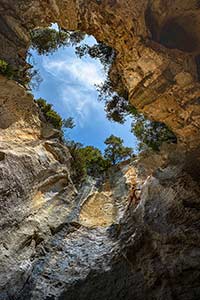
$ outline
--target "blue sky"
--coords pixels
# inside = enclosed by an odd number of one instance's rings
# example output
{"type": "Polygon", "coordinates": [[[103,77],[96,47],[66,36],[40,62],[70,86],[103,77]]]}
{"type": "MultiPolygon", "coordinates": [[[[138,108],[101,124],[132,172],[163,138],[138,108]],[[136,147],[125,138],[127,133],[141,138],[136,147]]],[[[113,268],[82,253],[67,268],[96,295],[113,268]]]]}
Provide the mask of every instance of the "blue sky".
{"type": "MultiPolygon", "coordinates": [[[[31,51],[36,69],[38,69],[43,80],[40,85],[39,88],[32,91],[36,99],[40,97],[46,99],[49,103],[53,104],[54,108],[62,117],[62,118],[73,117],[76,125],[71,131],[70,128],[67,132],[67,137],[86,145],[92,145],[102,150],[105,148],[104,141],[109,135],[113,134],[122,138],[125,145],[136,149],[137,145],[137,141],[133,134],[130,131],[131,120],[129,119],[124,125],[109,121],[106,117],[103,102],[98,102],[98,94],[94,85],[102,83],[105,79],[106,75],[102,65],[98,60],[88,57],[78,58],[75,53],[73,47],[64,47],[66,48],[61,48],[53,54],[46,56],[40,56],[35,51],[31,51]]],[[[87,36],[85,42],[91,44],[95,43],[95,39],[87,36]]]]}

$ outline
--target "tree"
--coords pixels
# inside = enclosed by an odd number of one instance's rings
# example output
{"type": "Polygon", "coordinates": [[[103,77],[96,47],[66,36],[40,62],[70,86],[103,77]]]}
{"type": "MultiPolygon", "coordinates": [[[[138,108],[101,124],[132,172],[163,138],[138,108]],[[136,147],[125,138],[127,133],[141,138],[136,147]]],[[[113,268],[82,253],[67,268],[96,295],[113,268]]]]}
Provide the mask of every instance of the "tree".
{"type": "Polygon", "coordinates": [[[30,32],[31,38],[31,44],[33,48],[33,49],[37,50],[38,54],[42,55],[46,55],[54,53],[58,48],[66,46],[75,45],[81,42],[82,38],[83,40],[85,36],[85,34],[79,31],[75,31],[73,32],[69,31],[59,28],[59,30],[54,29],[50,28],[39,28],[34,30],[30,32]]]}
{"type": "MultiPolygon", "coordinates": [[[[40,98],[36,100],[36,101],[47,122],[51,123],[56,129],[63,131],[62,127],[63,128],[69,128],[71,129],[75,127],[74,121],[72,117],[70,117],[66,119],[62,119],[60,115],[51,107],[53,107],[52,104],[47,103],[46,99],[40,98]]],[[[64,132],[62,132],[63,134],[61,135],[64,135],[64,132]]]]}
{"type": "Polygon", "coordinates": [[[108,78],[106,79],[104,83],[96,86],[99,94],[98,97],[99,101],[103,101],[105,104],[105,111],[108,119],[115,122],[122,124],[125,122],[126,118],[131,112],[133,108],[130,104],[128,100],[128,93],[127,91],[122,84],[120,76],[116,76],[118,77],[115,77],[115,83],[114,83],[108,78]],[[117,85],[118,92],[115,92],[116,87],[117,85]]]}
{"type": "Polygon", "coordinates": [[[72,129],[76,126],[75,125],[74,121],[72,117],[68,117],[70,118],[64,119],[62,121],[62,125],[64,128],[68,128],[72,129]]]}
{"type": "Polygon", "coordinates": [[[98,176],[104,172],[110,165],[109,161],[104,158],[100,150],[92,146],[87,146],[85,147],[80,149],[80,154],[81,152],[82,157],[84,157],[85,165],[87,172],[88,175],[94,176],[98,176]]]}
{"type": "Polygon", "coordinates": [[[71,177],[73,181],[76,185],[78,185],[84,181],[87,175],[87,169],[86,171],[85,161],[83,156],[80,151],[80,149],[84,146],[80,143],[78,143],[74,141],[70,140],[71,141],[65,141],[65,143],[69,150],[72,157],[71,168],[71,177]]]}
{"type": "Polygon", "coordinates": [[[77,55],[81,58],[86,55],[89,55],[90,57],[95,59],[99,59],[105,69],[109,68],[113,61],[115,57],[115,52],[113,49],[102,42],[99,41],[98,43],[93,45],[94,46],[90,46],[86,44],[85,44],[78,46],[77,46],[75,51],[77,55]]]}
{"type": "Polygon", "coordinates": [[[48,101],[44,100],[46,99],[40,98],[36,100],[36,102],[41,110],[43,114],[47,121],[48,122],[50,122],[56,129],[60,130],[62,126],[62,119],[60,115],[54,110],[52,109],[52,105],[46,102],[48,101]]]}
{"type": "Polygon", "coordinates": [[[131,130],[138,139],[140,140],[139,149],[140,150],[144,149],[148,147],[152,149],[153,150],[158,151],[163,142],[170,143],[174,143],[178,142],[176,137],[173,133],[165,124],[158,122],[151,121],[147,120],[144,116],[140,114],[132,121],[132,126],[131,130]]]}
{"type": "Polygon", "coordinates": [[[68,40],[69,36],[67,32],[63,31],[58,31],[54,29],[50,28],[40,28],[32,31],[30,35],[31,35],[31,41],[33,49],[37,50],[38,54],[42,55],[52,53],[62,46],[67,46],[68,44],[68,40]]]}
{"type": "Polygon", "coordinates": [[[74,46],[78,44],[80,44],[80,42],[84,40],[85,37],[85,33],[77,30],[75,31],[68,31],[64,29],[60,29],[68,33],[69,37],[69,41],[72,46],[74,46]]]}
{"type": "Polygon", "coordinates": [[[105,109],[107,117],[109,120],[123,124],[128,116],[132,117],[132,121],[131,130],[133,134],[137,137],[140,142],[139,145],[139,150],[150,148],[156,151],[158,151],[163,142],[170,143],[176,143],[177,139],[173,132],[163,123],[149,120],[139,113],[135,107],[130,104],[128,100],[128,96],[125,92],[120,95],[113,91],[113,85],[110,80],[106,80],[102,86],[98,86],[99,95],[99,99],[105,103],[105,109]]]}
{"type": "Polygon", "coordinates": [[[69,140],[71,141],[66,141],[66,145],[68,148],[72,156],[72,177],[73,181],[77,184],[79,184],[83,181],[84,181],[87,175],[98,177],[104,173],[110,166],[110,162],[103,157],[100,150],[92,146],[89,146],[83,147],[83,145],[74,141],[69,140]]]}
{"type": "Polygon", "coordinates": [[[104,153],[104,157],[107,159],[114,165],[132,156],[133,154],[133,149],[128,147],[123,146],[123,140],[116,136],[112,135],[106,139],[104,143],[107,145],[107,146],[104,153]]]}

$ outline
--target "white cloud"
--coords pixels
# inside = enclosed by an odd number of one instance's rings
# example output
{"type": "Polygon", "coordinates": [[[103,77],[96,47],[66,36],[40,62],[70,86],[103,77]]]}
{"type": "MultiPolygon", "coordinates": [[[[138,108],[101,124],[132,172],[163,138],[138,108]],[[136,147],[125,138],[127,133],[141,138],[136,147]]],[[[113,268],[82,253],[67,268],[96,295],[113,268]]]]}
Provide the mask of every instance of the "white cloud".
{"type": "Polygon", "coordinates": [[[99,64],[95,61],[93,62],[89,62],[76,58],[67,58],[66,60],[60,59],[55,60],[51,60],[48,58],[44,58],[43,62],[43,66],[46,70],[48,72],[55,76],[59,79],[69,82],[70,77],[74,82],[75,83],[80,83],[86,87],[89,88],[93,87],[96,84],[100,84],[104,81],[105,77],[105,76],[102,71],[99,64]]]}
{"type": "Polygon", "coordinates": [[[63,103],[63,107],[67,110],[69,115],[74,117],[76,124],[81,127],[84,127],[85,124],[92,121],[93,122],[99,118],[101,118],[104,113],[104,110],[103,103],[98,102],[96,99],[97,96],[94,92],[85,90],[75,86],[65,86],[63,85],[61,92],[61,100],[63,103]]]}
{"type": "Polygon", "coordinates": [[[52,59],[52,57],[43,57],[43,66],[45,70],[55,77],[55,81],[60,82],[56,88],[59,89],[60,98],[62,102],[63,109],[67,111],[68,115],[74,117],[75,121],[78,126],[83,127],[88,122],[97,118],[101,118],[104,113],[103,103],[97,102],[97,95],[96,88],[93,86],[96,84],[101,84],[105,79],[105,75],[102,70],[102,67],[100,63],[96,61],[85,61],[80,59],[76,57],[69,57],[65,58],[60,58],[62,57],[52,59]]]}

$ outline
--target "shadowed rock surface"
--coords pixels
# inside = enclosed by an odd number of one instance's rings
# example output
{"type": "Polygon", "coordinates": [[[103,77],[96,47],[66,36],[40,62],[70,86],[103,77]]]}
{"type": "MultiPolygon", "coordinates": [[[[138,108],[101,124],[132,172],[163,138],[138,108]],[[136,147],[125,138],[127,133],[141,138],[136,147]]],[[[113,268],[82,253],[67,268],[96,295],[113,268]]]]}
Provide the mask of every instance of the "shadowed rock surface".
{"type": "Polygon", "coordinates": [[[111,299],[142,300],[167,299],[200,300],[200,192],[199,188],[200,164],[199,144],[200,140],[199,69],[200,34],[199,28],[200,18],[199,1],[190,1],[104,0],[52,1],[34,0],[23,1],[2,0],[0,6],[0,35],[1,39],[0,52],[1,58],[17,68],[25,67],[26,51],[29,45],[29,31],[39,26],[48,26],[54,21],[67,30],[79,29],[93,35],[116,50],[116,58],[109,75],[118,88],[123,88],[128,91],[130,102],[151,119],[166,123],[178,137],[178,146],[170,146],[163,148],[160,154],[145,154],[134,163],[114,168],[104,182],[99,183],[91,179],[77,192],[70,176],[70,155],[68,149],[59,142],[59,133],[43,121],[32,96],[16,82],[0,77],[0,257],[0,300],[25,300],[111,299]],[[140,191],[140,198],[131,197],[131,189],[136,186],[140,191]]]}
{"type": "Polygon", "coordinates": [[[200,18],[199,4],[197,0],[189,1],[167,1],[163,0],[155,1],[142,0],[138,1],[129,0],[125,1],[118,0],[114,1],[106,0],[98,1],[94,0],[78,1],[60,1],[52,0],[48,2],[40,0],[18,1],[2,0],[0,8],[1,21],[3,25],[1,29],[1,57],[16,66],[24,66],[26,51],[29,45],[29,31],[38,26],[48,26],[56,21],[60,26],[69,30],[79,30],[93,35],[99,40],[104,42],[116,50],[116,59],[110,72],[111,77],[116,84],[117,89],[125,88],[128,92],[130,101],[142,112],[152,119],[166,123],[174,132],[182,143],[186,143],[190,147],[196,147],[200,139],[199,132],[200,125],[199,116],[199,65],[198,60],[200,49],[200,34],[199,30],[200,18]]]}

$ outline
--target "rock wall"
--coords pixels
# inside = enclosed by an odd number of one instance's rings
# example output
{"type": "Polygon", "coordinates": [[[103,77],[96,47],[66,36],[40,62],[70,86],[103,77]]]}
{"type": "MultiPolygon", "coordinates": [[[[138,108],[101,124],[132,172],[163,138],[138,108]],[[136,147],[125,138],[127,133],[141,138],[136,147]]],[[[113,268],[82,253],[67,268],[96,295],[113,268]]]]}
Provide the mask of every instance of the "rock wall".
{"type": "Polygon", "coordinates": [[[0,299],[15,299],[22,289],[30,275],[32,262],[35,260],[37,246],[50,238],[55,230],[66,221],[66,216],[74,205],[73,200],[77,192],[70,176],[70,172],[71,156],[68,149],[64,145],[59,142],[59,132],[43,121],[38,108],[33,99],[32,95],[27,93],[22,86],[1,76],[0,81],[1,96],[0,103],[0,208],[0,299]]]}
{"type": "Polygon", "coordinates": [[[26,1],[2,0],[0,6],[0,58],[4,59],[17,68],[25,66],[26,51],[29,44],[29,31],[38,26],[48,26],[52,21],[67,29],[80,29],[113,47],[116,51],[117,55],[110,74],[113,81],[120,77],[119,86],[123,85],[128,90],[130,101],[142,112],[152,119],[164,122],[177,134],[179,141],[177,148],[171,147],[163,149],[161,153],[144,156],[132,166],[125,166],[111,172],[109,181],[98,187],[91,182],[77,193],[70,176],[70,155],[68,149],[59,143],[59,134],[41,120],[38,109],[32,97],[16,82],[0,77],[0,249],[0,300],[13,299],[52,299],[137,299],[170,299],[197,300],[200,296],[200,273],[199,208],[200,195],[199,186],[200,167],[199,143],[200,139],[199,72],[199,30],[200,14],[198,1],[164,0],[151,1],[93,0],[62,1],[58,0],[30,0],[26,1]],[[141,194],[138,202],[128,190],[135,185],[141,194]],[[102,208],[96,224],[96,210],[102,208]],[[89,194],[94,186],[94,194],[89,194]]]}
{"type": "MultiPolygon", "coordinates": [[[[0,300],[19,299],[61,299],[67,292],[67,299],[75,299],[75,293],[70,291],[74,285],[85,280],[93,270],[98,276],[98,272],[105,272],[112,267],[110,254],[117,242],[111,237],[117,234],[120,227],[119,222],[127,206],[128,200],[130,180],[135,184],[136,175],[133,167],[118,168],[106,178],[105,182],[100,179],[96,180],[89,178],[77,193],[70,179],[69,170],[69,155],[66,149],[61,145],[52,141],[35,142],[13,148],[5,151],[6,158],[4,162],[1,161],[1,171],[9,172],[11,176],[6,176],[1,182],[1,196],[0,209],[1,213],[0,276],[0,300]],[[57,161],[59,153],[64,161],[57,161]]],[[[89,286],[88,292],[94,295],[89,286]]],[[[107,292],[112,297],[110,288],[107,292]]]]}
{"type": "Polygon", "coordinates": [[[200,22],[199,1],[166,1],[162,0],[156,1],[145,0],[139,1],[122,1],[116,0],[58,1],[54,0],[48,1],[29,0],[25,2],[21,1],[3,0],[0,7],[1,21],[1,38],[3,42],[1,48],[1,57],[16,65],[23,65],[26,51],[29,41],[29,30],[39,26],[47,26],[52,22],[56,22],[64,28],[72,30],[78,29],[94,35],[98,39],[113,47],[117,53],[116,61],[113,67],[113,76],[120,74],[122,81],[129,93],[130,102],[151,119],[164,122],[176,133],[180,141],[192,148],[198,146],[200,125],[199,116],[199,44],[200,34],[197,27],[200,22]]]}
{"type": "Polygon", "coordinates": [[[64,184],[65,189],[52,188],[39,193],[31,200],[32,207],[23,220],[17,220],[16,224],[9,224],[1,230],[0,281],[0,299],[34,300],[39,299],[69,300],[104,299],[112,300],[117,299],[170,299],[179,299],[190,300],[199,299],[200,291],[199,279],[200,275],[199,204],[199,184],[186,171],[184,160],[180,156],[180,150],[169,147],[150,157],[141,157],[137,161],[120,166],[111,170],[105,181],[91,179],[82,186],[77,195],[73,193],[72,186],[64,184]],[[129,196],[133,187],[138,189],[137,198],[129,196]],[[167,154],[171,149],[171,155],[167,154]]]}

